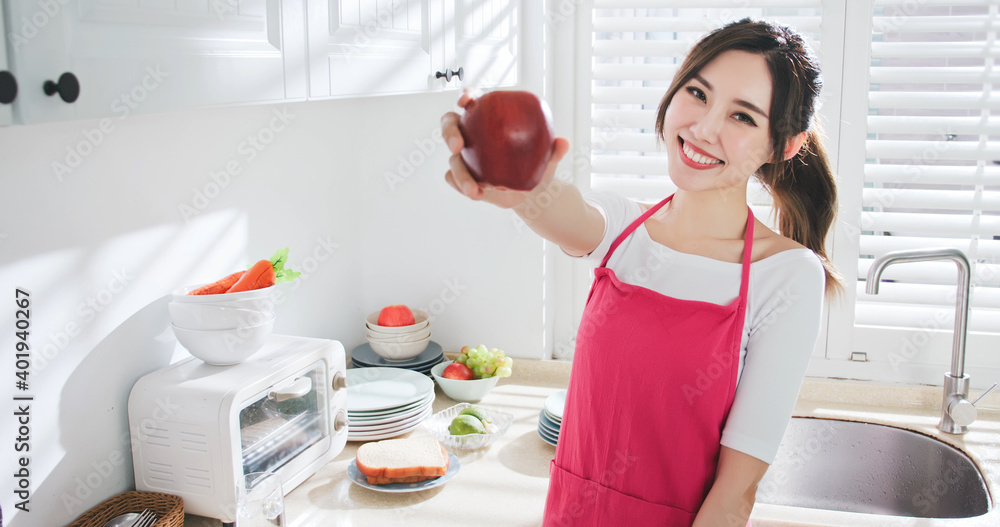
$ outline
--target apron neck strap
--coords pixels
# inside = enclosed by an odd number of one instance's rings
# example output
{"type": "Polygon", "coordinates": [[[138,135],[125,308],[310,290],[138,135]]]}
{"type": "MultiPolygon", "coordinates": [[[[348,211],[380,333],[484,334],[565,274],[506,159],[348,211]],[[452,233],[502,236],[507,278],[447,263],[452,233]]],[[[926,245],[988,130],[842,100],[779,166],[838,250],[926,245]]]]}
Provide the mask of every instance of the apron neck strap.
{"type": "Polygon", "coordinates": [[[615,239],[601,263],[600,267],[605,267],[608,261],[617,247],[645,221],[656,212],[664,205],[672,199],[673,193],[649,209],[634,221],[615,239]]]}
{"type": "MultiPolygon", "coordinates": [[[[752,209],[747,205],[748,214],[745,235],[740,294],[740,298],[745,300],[748,292],[749,277],[753,242],[755,219],[752,209]]],[[[599,266],[604,268],[617,247],[645,221],[672,199],[673,193],[649,209],[634,221],[615,239],[599,266]]]]}

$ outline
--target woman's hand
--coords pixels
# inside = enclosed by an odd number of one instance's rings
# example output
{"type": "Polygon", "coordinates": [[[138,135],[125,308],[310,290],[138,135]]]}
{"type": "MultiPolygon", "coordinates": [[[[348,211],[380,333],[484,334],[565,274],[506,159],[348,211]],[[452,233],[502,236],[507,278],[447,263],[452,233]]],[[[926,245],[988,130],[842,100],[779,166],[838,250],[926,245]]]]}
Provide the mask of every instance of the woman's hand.
{"type": "MultiPolygon", "coordinates": [[[[452,154],[449,161],[450,169],[446,174],[445,179],[454,188],[471,199],[484,201],[503,208],[512,208],[518,206],[533,195],[544,191],[552,181],[557,165],[569,150],[569,142],[563,138],[555,138],[553,145],[553,150],[542,181],[533,189],[529,191],[514,190],[477,182],[471,175],[460,154],[465,143],[458,126],[460,117],[457,113],[449,112],[442,117],[441,121],[443,137],[452,154]]],[[[474,97],[467,91],[461,95],[458,103],[463,109],[474,97]]]]}

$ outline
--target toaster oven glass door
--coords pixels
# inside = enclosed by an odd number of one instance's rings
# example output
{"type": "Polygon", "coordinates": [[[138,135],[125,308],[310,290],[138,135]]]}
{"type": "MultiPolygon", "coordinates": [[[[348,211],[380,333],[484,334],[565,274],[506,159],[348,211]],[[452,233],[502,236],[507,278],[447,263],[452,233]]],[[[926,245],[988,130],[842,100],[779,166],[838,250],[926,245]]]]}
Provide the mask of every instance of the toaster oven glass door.
{"type": "Polygon", "coordinates": [[[241,409],[239,416],[243,467],[244,473],[278,470],[296,456],[329,435],[329,384],[326,362],[319,361],[301,372],[274,385],[241,409]]]}

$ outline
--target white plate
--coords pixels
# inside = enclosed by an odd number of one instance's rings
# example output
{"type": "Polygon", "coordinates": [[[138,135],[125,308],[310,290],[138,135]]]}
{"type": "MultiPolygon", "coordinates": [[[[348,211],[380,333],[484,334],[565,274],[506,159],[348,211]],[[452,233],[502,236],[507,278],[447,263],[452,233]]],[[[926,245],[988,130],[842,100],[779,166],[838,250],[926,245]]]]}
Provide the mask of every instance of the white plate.
{"type": "Polygon", "coordinates": [[[558,435],[552,433],[541,427],[539,427],[537,431],[538,431],[539,435],[543,437],[552,441],[558,441],[558,435]]]}
{"type": "Polygon", "coordinates": [[[544,407],[552,417],[561,421],[565,404],[567,390],[562,390],[547,397],[544,403],[544,407]]]}
{"type": "Polygon", "coordinates": [[[368,411],[393,408],[419,401],[434,391],[434,381],[422,374],[413,371],[397,368],[374,367],[370,368],[347,369],[346,373],[347,381],[347,412],[368,411]]]}
{"type": "Polygon", "coordinates": [[[433,403],[435,397],[432,392],[431,394],[417,402],[401,407],[383,411],[369,412],[349,412],[348,415],[351,421],[372,421],[397,418],[405,415],[412,415],[427,405],[433,403]]]}
{"type": "Polygon", "coordinates": [[[380,425],[413,417],[435,402],[432,396],[431,398],[425,399],[419,404],[402,412],[389,415],[381,415],[371,416],[348,414],[347,418],[351,423],[352,428],[354,425],[365,426],[380,425]]]}
{"type": "Polygon", "coordinates": [[[442,485],[451,479],[457,474],[461,467],[457,456],[449,452],[449,465],[445,475],[420,482],[412,483],[398,483],[378,485],[369,484],[366,477],[357,469],[356,459],[351,461],[351,463],[348,467],[348,476],[355,483],[359,485],[379,492],[398,493],[414,492],[429,489],[442,485]]]}
{"type": "Polygon", "coordinates": [[[349,419],[349,427],[350,433],[361,433],[386,430],[411,423],[422,415],[426,413],[427,408],[430,408],[430,404],[426,406],[418,408],[415,412],[409,415],[384,422],[374,422],[356,421],[349,419]]]}
{"type": "Polygon", "coordinates": [[[347,441],[368,441],[386,439],[401,435],[416,429],[426,418],[430,416],[432,412],[432,408],[428,408],[424,414],[421,414],[421,418],[399,429],[380,430],[376,432],[354,433],[349,429],[347,441]]]}
{"type": "Polygon", "coordinates": [[[557,440],[551,438],[544,435],[540,428],[539,428],[538,433],[538,434],[542,440],[551,445],[556,446],[557,444],[557,440]]]}
{"type": "Polygon", "coordinates": [[[411,430],[418,425],[433,413],[432,407],[428,406],[419,414],[408,419],[404,422],[391,423],[378,427],[359,430],[353,427],[349,427],[349,436],[354,437],[362,438],[368,435],[379,435],[384,433],[397,432],[401,430],[411,430]]]}
{"type": "Polygon", "coordinates": [[[559,425],[561,425],[561,419],[549,413],[547,410],[543,409],[543,413],[547,419],[551,421],[553,423],[559,425]]]}
{"type": "Polygon", "coordinates": [[[544,414],[545,413],[540,413],[539,418],[539,426],[543,428],[547,431],[558,437],[559,431],[559,427],[554,425],[544,414]]]}

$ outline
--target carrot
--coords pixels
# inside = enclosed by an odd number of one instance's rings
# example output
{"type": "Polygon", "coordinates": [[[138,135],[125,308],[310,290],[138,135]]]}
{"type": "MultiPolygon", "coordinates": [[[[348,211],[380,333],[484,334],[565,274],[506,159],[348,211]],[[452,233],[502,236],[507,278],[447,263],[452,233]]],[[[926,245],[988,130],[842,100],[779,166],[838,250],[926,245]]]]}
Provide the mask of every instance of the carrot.
{"type": "Polygon", "coordinates": [[[271,286],[276,284],[276,273],[270,260],[260,260],[253,265],[248,271],[225,292],[232,293],[257,289],[271,286]]]}
{"type": "Polygon", "coordinates": [[[201,287],[191,291],[188,295],[222,294],[227,292],[247,271],[240,271],[229,275],[222,279],[210,284],[201,287]]]}

